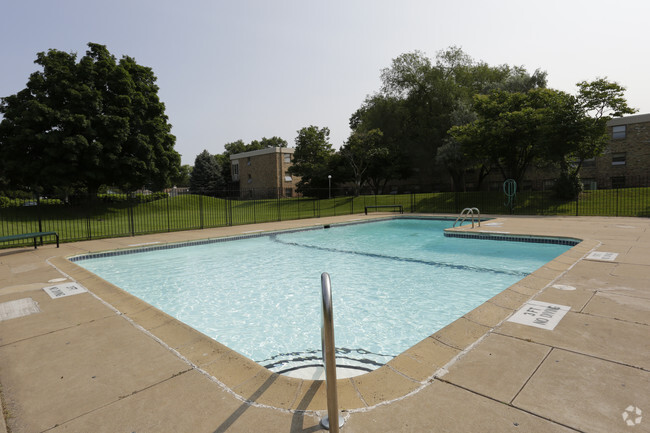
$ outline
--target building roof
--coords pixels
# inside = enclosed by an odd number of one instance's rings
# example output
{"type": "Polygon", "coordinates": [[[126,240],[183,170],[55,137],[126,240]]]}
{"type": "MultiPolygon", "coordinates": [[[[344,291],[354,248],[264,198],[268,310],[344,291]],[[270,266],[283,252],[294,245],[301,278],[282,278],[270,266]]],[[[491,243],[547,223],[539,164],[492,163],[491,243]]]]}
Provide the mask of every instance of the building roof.
{"type": "Polygon", "coordinates": [[[269,147],[271,148],[266,148],[258,150],[251,151],[234,154],[230,155],[230,161],[248,157],[256,156],[273,153],[282,153],[287,154],[285,153],[293,154],[296,148],[280,147],[269,147]]]}
{"type": "Polygon", "coordinates": [[[638,123],[650,122],[650,113],[645,113],[647,114],[642,114],[634,115],[611,119],[607,124],[609,126],[614,126],[631,124],[638,123]]]}

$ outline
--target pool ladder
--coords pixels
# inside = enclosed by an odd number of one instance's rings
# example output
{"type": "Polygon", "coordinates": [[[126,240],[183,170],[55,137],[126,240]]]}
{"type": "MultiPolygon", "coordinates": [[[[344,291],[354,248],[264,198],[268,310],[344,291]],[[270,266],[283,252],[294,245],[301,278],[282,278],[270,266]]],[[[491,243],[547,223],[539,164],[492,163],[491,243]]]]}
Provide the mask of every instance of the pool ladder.
{"type": "Polygon", "coordinates": [[[474,228],[474,221],[475,211],[478,218],[478,227],[480,227],[480,212],[478,208],[474,207],[470,208],[464,208],[454,223],[452,227],[455,227],[459,220],[462,218],[460,225],[461,224],[462,225],[466,219],[467,217],[471,216],[472,224],[472,228],[474,228]]]}
{"type": "Polygon", "coordinates": [[[327,409],[328,415],[320,421],[321,425],[330,432],[337,433],[344,423],[344,419],[339,415],[338,406],[335,349],[333,321],[332,299],[332,295],[330,278],[328,273],[322,273],[321,277],[322,295],[322,317],[323,319],[321,331],[322,352],[325,371],[325,375],[327,395],[327,409]],[[329,423],[332,420],[337,420],[338,422],[329,423]]]}

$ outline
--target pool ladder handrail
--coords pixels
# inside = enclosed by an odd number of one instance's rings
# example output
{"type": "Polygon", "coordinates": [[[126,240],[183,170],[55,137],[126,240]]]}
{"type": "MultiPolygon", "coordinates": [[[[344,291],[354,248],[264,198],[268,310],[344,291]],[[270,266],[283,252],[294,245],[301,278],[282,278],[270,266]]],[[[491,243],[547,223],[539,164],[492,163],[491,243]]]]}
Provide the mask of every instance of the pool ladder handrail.
{"type": "Polygon", "coordinates": [[[459,215],[453,225],[452,228],[456,226],[456,224],[462,216],[461,226],[464,223],[465,219],[469,216],[471,216],[472,222],[472,228],[474,228],[474,223],[475,225],[474,218],[474,212],[476,212],[478,219],[478,227],[480,227],[480,212],[478,208],[474,207],[471,208],[467,207],[469,208],[464,208],[459,215]]]}
{"type": "Polygon", "coordinates": [[[333,320],[332,297],[331,284],[329,274],[325,272],[321,274],[322,297],[322,317],[323,319],[321,331],[322,349],[327,395],[327,416],[323,418],[320,422],[323,427],[334,433],[338,433],[344,422],[344,418],[339,415],[338,406],[335,347],[333,320]],[[337,419],[339,422],[330,423],[331,419],[337,419]]]}

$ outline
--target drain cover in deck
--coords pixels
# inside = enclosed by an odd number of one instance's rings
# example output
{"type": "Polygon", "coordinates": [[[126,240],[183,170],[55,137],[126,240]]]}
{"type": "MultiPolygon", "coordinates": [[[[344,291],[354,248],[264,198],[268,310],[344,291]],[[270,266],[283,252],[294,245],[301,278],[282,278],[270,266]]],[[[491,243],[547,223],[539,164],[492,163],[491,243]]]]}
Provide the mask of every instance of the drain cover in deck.
{"type": "Polygon", "coordinates": [[[0,321],[2,321],[25,316],[40,312],[38,305],[32,298],[25,298],[16,300],[0,303],[0,321]]]}

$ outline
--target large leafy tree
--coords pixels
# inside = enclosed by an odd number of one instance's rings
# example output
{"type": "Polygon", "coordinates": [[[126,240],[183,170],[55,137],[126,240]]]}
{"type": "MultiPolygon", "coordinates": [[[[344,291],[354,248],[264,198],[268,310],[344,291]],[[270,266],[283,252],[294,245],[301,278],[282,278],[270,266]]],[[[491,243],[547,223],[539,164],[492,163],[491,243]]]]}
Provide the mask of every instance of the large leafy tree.
{"type": "Polygon", "coordinates": [[[38,191],[82,187],[93,193],[102,185],[113,185],[129,190],[144,186],[159,188],[166,186],[179,174],[180,156],[174,149],[175,137],[171,134],[164,104],[159,100],[155,74],[151,69],[137,64],[133,58],[123,57],[118,63],[104,45],[89,43],[86,55],[77,62],[75,54],[52,49],[47,52],[38,52],[36,62],[42,69],[30,75],[26,88],[13,95],[3,98],[0,107],[4,119],[0,123],[0,163],[7,178],[13,186],[30,188],[38,191]]]}
{"type": "Polygon", "coordinates": [[[352,133],[347,144],[342,147],[341,153],[346,153],[347,164],[353,164],[351,157],[358,159],[363,158],[367,166],[360,179],[359,188],[365,183],[369,184],[375,192],[379,193],[388,181],[406,178],[413,173],[413,164],[411,156],[408,151],[412,142],[409,138],[408,125],[410,124],[408,107],[404,101],[396,97],[376,95],[367,99],[364,105],[353,114],[350,119],[350,126],[352,133]]]}
{"type": "Polygon", "coordinates": [[[636,109],[629,107],[624,96],[625,88],[615,82],[611,82],[604,78],[599,78],[590,82],[583,81],[577,84],[578,90],[576,96],[564,94],[564,98],[555,105],[550,115],[549,124],[546,134],[548,138],[546,159],[560,167],[560,174],[556,183],[556,192],[563,198],[574,198],[583,189],[579,177],[579,173],[583,160],[601,156],[609,140],[607,129],[607,122],[612,118],[635,113],[636,109]]]}
{"type": "Polygon", "coordinates": [[[315,189],[324,189],[328,187],[328,175],[331,175],[332,168],[330,164],[334,153],[332,145],[329,141],[330,130],[326,127],[321,128],[312,125],[298,130],[298,135],[295,140],[295,150],[293,156],[293,164],[289,169],[290,173],[302,177],[297,186],[297,190],[304,194],[309,194],[314,193],[315,189]]]}
{"type": "Polygon", "coordinates": [[[360,190],[368,180],[370,173],[370,167],[379,165],[382,169],[391,165],[384,165],[389,154],[388,148],[382,145],[383,133],[378,129],[374,129],[366,133],[356,132],[352,133],[347,141],[340,150],[340,154],[344,157],[351,170],[354,186],[354,194],[359,196],[360,190]]]}
{"type": "Polygon", "coordinates": [[[536,88],[523,92],[494,91],[488,95],[475,96],[474,108],[478,115],[476,120],[465,125],[452,127],[451,136],[462,145],[464,154],[473,153],[497,166],[505,179],[511,178],[520,183],[531,163],[555,163],[560,169],[558,192],[565,198],[573,198],[579,191],[580,186],[578,174],[582,160],[599,156],[608,140],[606,124],[611,117],[634,113],[622,96],[624,89],[616,84],[600,79],[590,83],[583,82],[578,84],[579,89],[577,96],[551,89],[536,88]]]}
{"type": "Polygon", "coordinates": [[[195,157],[195,162],[189,180],[190,191],[194,194],[211,195],[216,195],[219,189],[223,187],[224,182],[219,164],[216,158],[205,150],[195,157]]]}
{"type": "Polygon", "coordinates": [[[490,162],[498,167],[504,179],[514,179],[518,184],[523,178],[525,173],[532,163],[545,155],[544,145],[546,138],[543,133],[547,128],[553,107],[557,105],[562,93],[547,89],[534,89],[524,93],[518,92],[494,91],[488,95],[479,95],[475,97],[474,108],[479,117],[473,122],[462,126],[454,126],[451,130],[452,138],[479,155],[489,158],[490,162]]]}
{"type": "MultiPolygon", "coordinates": [[[[538,70],[530,74],[524,67],[503,65],[491,66],[484,62],[475,60],[457,47],[451,47],[438,53],[436,59],[436,67],[442,70],[447,80],[451,82],[454,90],[454,104],[449,116],[450,127],[465,125],[474,121],[478,115],[474,109],[474,96],[479,95],[486,95],[493,91],[516,92],[525,92],[546,87],[546,72],[538,70]]],[[[483,180],[490,173],[492,166],[490,155],[468,146],[463,146],[452,135],[446,134],[436,152],[436,162],[446,168],[452,180],[452,189],[462,191],[466,189],[466,177],[470,170],[476,173],[474,181],[476,188],[480,189],[483,180]]]]}
{"type": "Polygon", "coordinates": [[[394,157],[390,160],[403,166],[394,171],[404,176],[412,175],[420,182],[430,182],[443,167],[447,168],[457,189],[464,189],[464,174],[467,169],[478,168],[479,180],[483,178],[489,167],[484,158],[466,158],[458,144],[454,143],[448,132],[452,126],[459,125],[476,117],[473,106],[473,95],[488,93],[495,90],[508,91],[525,91],[546,86],[546,74],[538,70],[531,75],[522,67],[513,67],[502,65],[494,67],[482,62],[477,62],[459,48],[452,47],[438,53],[435,63],[419,51],[399,55],[381,74],[382,86],[378,93],[366,99],[363,105],[351,118],[351,125],[354,132],[365,132],[378,128],[384,133],[384,140],[390,144],[394,157]],[[410,173],[404,166],[411,167],[410,173]]]}

